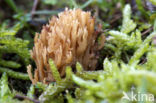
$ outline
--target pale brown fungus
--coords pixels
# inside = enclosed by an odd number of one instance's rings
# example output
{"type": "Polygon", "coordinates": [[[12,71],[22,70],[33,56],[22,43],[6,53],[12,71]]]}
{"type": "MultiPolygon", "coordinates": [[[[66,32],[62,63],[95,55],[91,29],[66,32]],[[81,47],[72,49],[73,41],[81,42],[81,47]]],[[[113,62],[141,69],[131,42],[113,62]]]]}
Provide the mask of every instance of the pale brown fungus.
{"type": "Polygon", "coordinates": [[[92,17],[90,12],[86,12],[81,10],[82,9],[76,9],[70,10],[66,9],[65,11],[58,14],[58,17],[52,17],[52,18],[46,26],[43,26],[43,28],[40,34],[38,33],[37,32],[34,41],[34,47],[32,51],[31,50],[31,55],[36,64],[37,68],[34,73],[36,73],[35,74],[34,78],[31,73],[31,68],[32,67],[28,66],[28,73],[32,82],[34,84],[39,81],[42,82],[46,83],[46,81],[54,81],[48,61],[49,59],[53,60],[61,76],[61,77],[65,75],[65,68],[67,65],[71,66],[75,65],[76,61],[80,62],[85,70],[94,70],[96,66],[97,60],[95,56],[95,50],[94,48],[95,44],[95,40],[97,36],[94,30],[94,18],[92,17]]]}

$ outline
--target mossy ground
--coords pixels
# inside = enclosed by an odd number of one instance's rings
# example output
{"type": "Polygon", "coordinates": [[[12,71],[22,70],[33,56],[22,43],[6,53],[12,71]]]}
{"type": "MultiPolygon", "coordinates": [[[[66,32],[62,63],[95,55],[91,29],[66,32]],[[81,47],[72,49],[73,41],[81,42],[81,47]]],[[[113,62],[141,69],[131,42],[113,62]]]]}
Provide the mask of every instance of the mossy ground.
{"type": "Polygon", "coordinates": [[[33,103],[31,102],[40,103],[61,103],[65,102],[72,103],[132,103],[130,102],[139,103],[155,103],[155,101],[150,101],[145,98],[139,101],[130,101],[121,99],[123,96],[123,92],[127,93],[130,98],[131,92],[143,94],[151,94],[156,97],[156,31],[156,4],[155,0],[83,0],[10,0],[0,1],[0,74],[1,79],[0,82],[0,103],[33,103]],[[37,83],[36,85],[32,85],[27,74],[26,65],[31,64],[35,68],[35,62],[31,59],[29,50],[31,50],[33,46],[33,39],[36,32],[40,32],[43,25],[47,23],[51,16],[55,15],[64,10],[65,7],[72,8],[80,8],[86,11],[91,11],[93,16],[95,17],[96,25],[95,29],[98,30],[101,24],[102,29],[99,33],[98,43],[104,39],[99,39],[103,34],[106,38],[105,44],[99,54],[97,54],[99,58],[97,67],[95,71],[84,71],[82,65],[77,62],[75,69],[77,70],[71,70],[74,68],[68,67],[66,69],[66,77],[63,79],[59,79],[59,75],[52,61],[50,61],[52,71],[53,71],[56,81],[48,85],[37,83]]]}

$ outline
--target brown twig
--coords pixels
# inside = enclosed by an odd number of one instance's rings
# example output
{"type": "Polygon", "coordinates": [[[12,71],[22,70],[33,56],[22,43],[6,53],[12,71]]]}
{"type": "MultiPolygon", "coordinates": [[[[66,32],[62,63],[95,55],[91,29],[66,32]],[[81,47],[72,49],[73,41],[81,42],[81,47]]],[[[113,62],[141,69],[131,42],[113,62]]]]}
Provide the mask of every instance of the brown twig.
{"type": "Polygon", "coordinates": [[[31,17],[35,16],[34,15],[34,13],[36,10],[39,0],[34,0],[34,1],[31,13],[31,17]]]}
{"type": "Polygon", "coordinates": [[[31,101],[35,103],[39,103],[41,102],[35,99],[30,98],[26,96],[18,95],[19,94],[15,95],[14,99],[15,98],[22,99],[26,99],[31,101]]]}
{"type": "Polygon", "coordinates": [[[152,31],[153,27],[150,27],[150,28],[143,32],[142,35],[145,35],[151,31],[152,31]]]}
{"type": "Polygon", "coordinates": [[[110,24],[112,24],[118,20],[123,16],[121,15],[115,15],[115,18],[110,21],[110,24]]]}

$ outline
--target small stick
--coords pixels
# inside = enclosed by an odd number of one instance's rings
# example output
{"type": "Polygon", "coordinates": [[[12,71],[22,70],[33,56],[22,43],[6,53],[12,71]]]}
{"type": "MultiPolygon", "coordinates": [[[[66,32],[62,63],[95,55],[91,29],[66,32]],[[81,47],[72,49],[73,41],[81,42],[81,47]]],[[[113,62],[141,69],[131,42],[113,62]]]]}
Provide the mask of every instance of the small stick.
{"type": "Polygon", "coordinates": [[[152,32],[153,27],[150,27],[150,28],[143,32],[142,35],[144,35],[150,32],[151,30],[152,32]]]}
{"type": "Polygon", "coordinates": [[[33,7],[31,13],[31,17],[33,17],[37,7],[37,5],[39,1],[40,0],[34,0],[33,7]]]}
{"type": "Polygon", "coordinates": [[[110,21],[110,24],[112,24],[122,17],[122,15],[115,15],[115,18],[110,21]]]}
{"type": "Polygon", "coordinates": [[[18,94],[13,97],[15,98],[22,99],[26,99],[31,101],[35,103],[39,103],[41,102],[35,99],[30,98],[26,96],[18,95],[18,94]]]}

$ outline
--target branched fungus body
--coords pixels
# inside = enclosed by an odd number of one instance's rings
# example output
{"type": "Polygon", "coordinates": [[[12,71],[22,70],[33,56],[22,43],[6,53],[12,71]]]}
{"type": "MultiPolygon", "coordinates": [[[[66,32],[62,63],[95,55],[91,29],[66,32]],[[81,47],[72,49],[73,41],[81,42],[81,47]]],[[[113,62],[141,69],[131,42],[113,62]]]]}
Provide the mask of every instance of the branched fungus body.
{"type": "Polygon", "coordinates": [[[51,71],[49,64],[49,58],[53,60],[62,78],[65,74],[65,68],[67,65],[72,66],[78,61],[82,64],[85,70],[94,70],[96,65],[97,60],[95,56],[95,43],[96,35],[94,31],[94,20],[90,12],[85,12],[80,9],[69,10],[67,8],[65,11],[58,14],[58,17],[52,17],[52,18],[46,26],[43,26],[43,28],[40,34],[38,33],[37,32],[34,41],[34,47],[31,53],[32,57],[36,64],[37,68],[35,71],[35,75],[33,79],[30,68],[30,66],[28,66],[28,71],[30,78],[34,84],[38,81],[42,82],[46,82],[46,83],[54,80],[51,71]]]}

